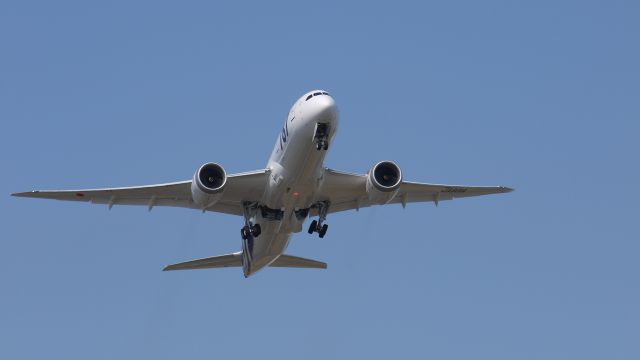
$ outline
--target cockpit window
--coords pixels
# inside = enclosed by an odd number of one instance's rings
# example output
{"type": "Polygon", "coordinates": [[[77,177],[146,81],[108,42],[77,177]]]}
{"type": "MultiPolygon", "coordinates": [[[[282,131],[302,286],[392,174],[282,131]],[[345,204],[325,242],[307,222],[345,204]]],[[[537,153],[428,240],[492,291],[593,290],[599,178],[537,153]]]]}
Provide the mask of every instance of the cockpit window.
{"type": "Polygon", "coordinates": [[[313,97],[315,96],[324,95],[330,96],[331,95],[327,92],[323,92],[325,91],[321,92],[318,92],[311,94],[307,96],[305,101],[307,101],[313,97]]]}

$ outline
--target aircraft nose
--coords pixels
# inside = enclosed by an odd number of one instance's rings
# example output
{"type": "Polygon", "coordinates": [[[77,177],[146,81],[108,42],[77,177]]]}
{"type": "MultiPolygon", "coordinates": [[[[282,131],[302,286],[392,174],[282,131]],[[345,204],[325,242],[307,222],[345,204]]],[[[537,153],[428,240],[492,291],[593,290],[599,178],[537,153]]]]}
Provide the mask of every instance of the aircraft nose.
{"type": "Polygon", "coordinates": [[[327,122],[331,122],[335,120],[337,116],[337,108],[336,104],[334,100],[331,96],[327,95],[320,96],[316,96],[310,100],[311,104],[310,114],[312,118],[318,121],[327,122]]]}

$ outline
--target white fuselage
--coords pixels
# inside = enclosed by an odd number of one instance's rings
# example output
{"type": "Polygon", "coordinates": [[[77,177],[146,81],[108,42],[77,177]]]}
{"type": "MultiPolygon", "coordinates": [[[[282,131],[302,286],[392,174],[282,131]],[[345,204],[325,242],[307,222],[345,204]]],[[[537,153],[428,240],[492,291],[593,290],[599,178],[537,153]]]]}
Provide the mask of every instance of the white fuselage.
{"type": "Polygon", "coordinates": [[[318,90],[307,93],[298,99],[291,109],[279,135],[267,166],[271,170],[265,192],[260,202],[260,207],[268,211],[258,210],[251,216],[251,223],[260,224],[262,231],[258,237],[243,240],[243,268],[245,276],[249,276],[268,265],[282,255],[288,245],[292,233],[300,232],[308,210],[316,201],[315,197],[324,171],[323,163],[327,150],[317,148],[316,136],[318,124],[326,128],[328,144],[332,144],[338,125],[338,112],[333,98],[324,91],[318,90]]]}

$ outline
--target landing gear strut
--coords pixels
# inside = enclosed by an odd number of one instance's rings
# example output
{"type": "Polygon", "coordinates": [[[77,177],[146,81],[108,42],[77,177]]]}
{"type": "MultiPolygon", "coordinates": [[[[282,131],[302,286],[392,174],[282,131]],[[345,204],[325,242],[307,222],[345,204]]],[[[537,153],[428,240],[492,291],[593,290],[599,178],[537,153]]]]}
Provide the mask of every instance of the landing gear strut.
{"type": "Polygon", "coordinates": [[[311,234],[314,232],[318,232],[319,237],[322,238],[324,237],[328,229],[328,224],[323,224],[326,219],[327,212],[329,207],[329,201],[325,201],[317,204],[319,217],[319,220],[314,220],[312,221],[308,230],[308,233],[311,234]]]}
{"type": "Polygon", "coordinates": [[[250,219],[253,218],[257,212],[258,207],[256,203],[243,203],[243,213],[245,221],[245,225],[241,229],[241,236],[243,240],[247,240],[251,237],[258,237],[261,233],[261,228],[260,224],[253,224],[250,219]]]}
{"type": "Polygon", "coordinates": [[[328,150],[329,143],[328,139],[329,135],[329,124],[317,123],[314,138],[314,142],[318,151],[322,149],[324,150],[328,150]]]}

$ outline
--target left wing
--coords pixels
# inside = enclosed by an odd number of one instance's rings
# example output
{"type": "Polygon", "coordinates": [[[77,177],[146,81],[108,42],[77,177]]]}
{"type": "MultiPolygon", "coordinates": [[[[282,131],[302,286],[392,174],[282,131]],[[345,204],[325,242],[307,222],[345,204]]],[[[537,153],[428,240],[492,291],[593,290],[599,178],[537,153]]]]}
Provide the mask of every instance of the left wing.
{"type": "MultiPolygon", "coordinates": [[[[29,192],[14,193],[12,196],[72,201],[82,201],[97,204],[107,204],[110,208],[114,205],[138,205],[147,206],[149,210],[156,206],[167,206],[189,208],[203,210],[193,201],[191,193],[191,180],[178,182],[143,186],[78,190],[44,191],[37,190],[29,192]]],[[[222,198],[213,205],[204,210],[237,215],[243,215],[242,201],[259,201],[263,194],[267,182],[269,169],[257,171],[228,175],[222,198]]]]}
{"type": "MultiPolygon", "coordinates": [[[[326,200],[330,202],[328,213],[332,213],[377,205],[369,201],[366,188],[367,175],[350,174],[326,168],[322,187],[318,197],[321,201],[326,200]]],[[[513,189],[502,186],[475,186],[432,184],[402,181],[397,194],[388,204],[395,204],[399,203],[404,205],[415,202],[436,202],[436,206],[440,201],[466,197],[505,193],[513,191],[513,189]]],[[[316,214],[318,210],[312,209],[312,215],[316,214]]]]}

